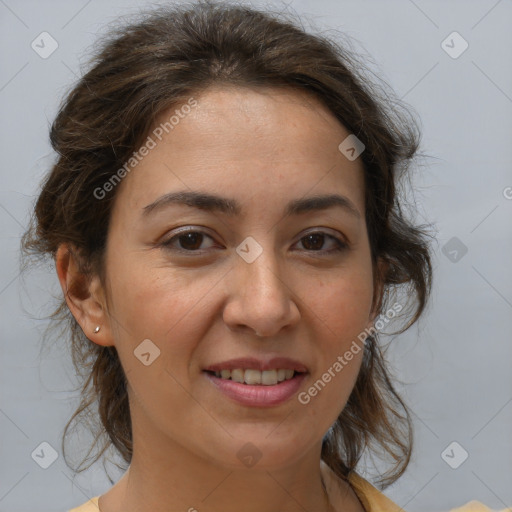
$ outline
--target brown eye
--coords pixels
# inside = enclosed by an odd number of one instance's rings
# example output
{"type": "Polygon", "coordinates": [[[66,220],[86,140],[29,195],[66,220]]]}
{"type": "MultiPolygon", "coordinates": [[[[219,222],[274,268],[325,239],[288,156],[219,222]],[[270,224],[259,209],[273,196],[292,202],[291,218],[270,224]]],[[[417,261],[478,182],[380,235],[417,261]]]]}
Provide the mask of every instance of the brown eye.
{"type": "Polygon", "coordinates": [[[344,250],[349,247],[339,239],[333,236],[326,233],[320,232],[313,232],[315,233],[310,233],[304,236],[300,240],[305,250],[309,252],[326,252],[326,253],[344,250]],[[331,244],[334,244],[334,248],[328,249],[323,249],[324,244],[326,240],[331,241],[331,244]]]}
{"type": "Polygon", "coordinates": [[[203,234],[196,232],[191,232],[184,234],[177,237],[179,241],[180,248],[183,248],[189,250],[195,250],[199,249],[203,239],[203,234]]]}
{"type": "Polygon", "coordinates": [[[207,248],[201,246],[205,239],[213,240],[210,236],[203,232],[195,230],[188,230],[180,233],[163,242],[161,245],[165,247],[166,249],[181,252],[199,252],[207,248]]]}
{"type": "Polygon", "coordinates": [[[324,243],[325,238],[323,234],[314,233],[306,236],[301,240],[304,240],[303,245],[306,249],[317,250],[321,250],[322,247],[324,243]]]}

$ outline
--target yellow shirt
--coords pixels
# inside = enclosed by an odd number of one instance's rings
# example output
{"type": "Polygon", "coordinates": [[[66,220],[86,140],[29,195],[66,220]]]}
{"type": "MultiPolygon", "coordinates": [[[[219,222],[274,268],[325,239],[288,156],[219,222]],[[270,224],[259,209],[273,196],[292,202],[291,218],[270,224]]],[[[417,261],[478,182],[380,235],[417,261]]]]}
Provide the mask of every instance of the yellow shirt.
{"type": "MultiPolygon", "coordinates": [[[[362,504],[366,512],[406,512],[402,508],[393,502],[366,480],[354,472],[349,475],[349,481],[352,487],[362,504]]],[[[493,510],[479,502],[475,501],[470,501],[466,505],[451,510],[450,512],[493,512],[493,510]]],[[[336,491],[332,489],[333,482],[337,478],[329,467],[321,460],[321,465],[322,471],[326,477],[325,480],[329,495],[336,496],[336,491]]],[[[70,509],[68,512],[100,512],[98,504],[99,496],[96,496],[77,508],[70,509]]],[[[512,512],[512,508],[502,509],[502,512],[512,512]]]]}
{"type": "MultiPolygon", "coordinates": [[[[368,482],[357,474],[353,474],[349,480],[360,501],[367,512],[406,512],[402,508],[393,502],[368,482]]],[[[450,510],[450,512],[494,512],[493,510],[477,501],[473,500],[460,507],[450,510]]],[[[506,508],[500,512],[512,512],[512,508],[506,508]]]]}

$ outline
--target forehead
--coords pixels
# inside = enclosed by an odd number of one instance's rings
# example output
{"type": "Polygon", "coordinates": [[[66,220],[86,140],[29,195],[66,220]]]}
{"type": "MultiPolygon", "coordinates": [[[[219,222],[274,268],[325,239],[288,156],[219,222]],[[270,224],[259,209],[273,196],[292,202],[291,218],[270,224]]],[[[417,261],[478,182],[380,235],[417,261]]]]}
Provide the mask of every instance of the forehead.
{"type": "Polygon", "coordinates": [[[162,194],[174,190],[208,190],[240,198],[241,203],[258,192],[267,203],[274,200],[283,203],[294,197],[314,193],[339,192],[348,195],[364,211],[364,171],[360,159],[350,161],[339,151],[338,146],[350,133],[320,101],[306,93],[292,89],[213,87],[202,93],[176,104],[157,118],[149,135],[155,145],[124,179],[118,195],[123,195],[122,203],[138,211],[162,194]]]}
{"type": "MultiPolygon", "coordinates": [[[[326,149],[327,145],[338,140],[340,136],[347,136],[348,132],[334,117],[332,113],[317,99],[304,91],[291,88],[241,88],[216,86],[208,89],[196,98],[197,106],[179,120],[179,124],[171,130],[175,135],[179,128],[180,135],[190,138],[200,137],[201,145],[197,144],[196,151],[229,149],[232,157],[235,152],[242,160],[257,157],[264,158],[284,156],[290,157],[292,152],[307,154],[309,158],[319,157],[326,149]],[[236,142],[244,142],[243,146],[236,142]]],[[[184,102],[162,113],[155,122],[155,126],[162,126],[173,113],[184,108],[184,102]]],[[[173,143],[172,137],[168,137],[165,143],[173,143]]]]}

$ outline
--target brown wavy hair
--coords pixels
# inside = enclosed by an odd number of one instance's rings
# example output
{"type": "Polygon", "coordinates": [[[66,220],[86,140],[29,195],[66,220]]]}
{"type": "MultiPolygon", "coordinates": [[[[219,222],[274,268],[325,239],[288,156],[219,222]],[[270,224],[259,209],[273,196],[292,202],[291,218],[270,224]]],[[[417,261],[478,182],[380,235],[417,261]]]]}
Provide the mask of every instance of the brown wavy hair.
{"type": "MultiPolygon", "coordinates": [[[[120,19],[97,42],[87,70],[64,98],[50,130],[50,142],[58,157],[43,182],[27,229],[21,240],[23,269],[29,268],[32,258],[54,257],[60,244],[68,244],[84,278],[97,274],[105,284],[104,258],[110,215],[116,192],[115,186],[102,200],[95,199],[94,190],[106,183],[143,143],[159,114],[215,84],[245,87],[278,87],[305,91],[322,102],[349,132],[354,133],[367,147],[361,155],[365,176],[365,211],[375,282],[384,285],[372,300],[382,314],[393,293],[405,289],[408,299],[404,314],[410,321],[397,333],[402,333],[418,320],[427,305],[432,285],[432,270],[427,225],[416,225],[406,218],[398,188],[403,178],[411,176],[412,164],[418,155],[420,132],[415,115],[363,61],[343,34],[336,33],[336,38],[304,29],[297,15],[263,12],[248,6],[207,2],[166,6],[139,13],[134,21],[120,19]],[[382,275],[378,274],[377,257],[389,264],[382,275]]],[[[408,466],[413,448],[411,413],[393,386],[390,369],[376,332],[367,339],[360,373],[345,408],[323,439],[321,457],[340,478],[346,479],[365,453],[381,453],[389,467],[375,483],[383,489],[400,477],[408,466]]],[[[73,470],[81,473],[113,446],[129,466],[133,447],[126,378],[115,347],[97,345],[87,338],[60,295],[50,326],[63,326],[80,383],[80,404],[66,425],[62,438],[62,449],[66,463],[65,440],[74,421],[87,420],[94,440],[85,458],[73,470]],[[87,458],[103,439],[96,456],[87,458]],[[100,424],[91,408],[98,407],[100,424]]]]}

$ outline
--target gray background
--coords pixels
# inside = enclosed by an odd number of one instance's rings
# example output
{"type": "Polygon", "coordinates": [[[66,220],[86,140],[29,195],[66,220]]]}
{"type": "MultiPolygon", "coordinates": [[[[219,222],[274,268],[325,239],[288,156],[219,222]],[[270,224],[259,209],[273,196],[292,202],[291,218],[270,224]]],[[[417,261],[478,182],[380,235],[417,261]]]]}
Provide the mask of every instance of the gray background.
{"type": "MultiPolygon", "coordinates": [[[[392,340],[389,358],[402,384],[398,386],[414,412],[416,447],[413,460],[404,476],[385,493],[409,512],[443,511],[476,499],[497,510],[512,505],[512,345],[511,341],[512,275],[511,256],[512,180],[512,2],[507,0],[463,1],[380,1],[292,0],[289,7],[324,30],[338,29],[359,41],[360,49],[372,55],[382,77],[417,111],[423,123],[423,151],[433,157],[415,174],[416,220],[436,223],[438,243],[434,247],[435,283],[432,303],[420,324],[392,340]],[[440,43],[455,30],[470,44],[467,50],[455,60],[446,53],[440,43]],[[455,470],[440,455],[454,440],[469,453],[469,458],[455,470]],[[454,236],[457,254],[445,255],[442,249],[454,236]],[[468,252],[460,258],[462,243],[468,252]]],[[[63,511],[107,490],[110,486],[100,463],[74,479],[59,450],[62,430],[77,402],[69,356],[57,342],[45,353],[39,354],[45,315],[51,311],[51,295],[61,293],[56,276],[49,264],[33,270],[22,280],[19,275],[18,246],[39,181],[53,160],[48,140],[48,128],[62,96],[77,77],[88,47],[109,22],[121,14],[133,12],[148,4],[134,1],[30,1],[0,0],[1,69],[0,74],[1,134],[0,239],[2,243],[0,281],[1,352],[0,439],[0,512],[63,511]],[[58,40],[58,50],[44,60],[29,45],[44,30],[58,40]],[[35,463],[30,454],[45,440],[59,452],[57,460],[46,470],[35,463]]],[[[461,456],[460,447],[449,453],[453,462],[461,456]]],[[[110,474],[116,479],[121,475],[109,466],[110,474]]],[[[276,3],[280,11],[286,4],[276,3]]]]}

